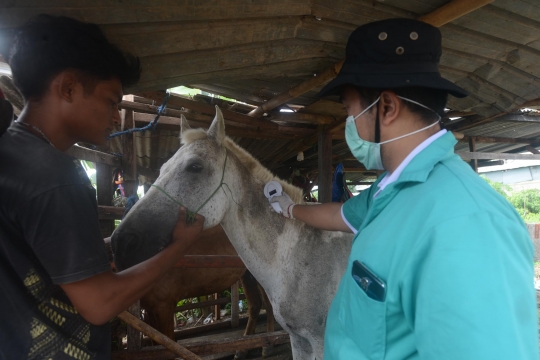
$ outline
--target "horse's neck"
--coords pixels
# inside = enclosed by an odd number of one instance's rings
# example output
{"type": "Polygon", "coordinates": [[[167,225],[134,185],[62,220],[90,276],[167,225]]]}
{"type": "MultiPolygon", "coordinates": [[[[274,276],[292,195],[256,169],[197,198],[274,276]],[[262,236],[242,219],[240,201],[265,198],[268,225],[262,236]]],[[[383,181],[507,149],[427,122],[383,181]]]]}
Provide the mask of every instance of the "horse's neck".
{"type": "Polygon", "coordinates": [[[254,180],[236,187],[243,193],[238,195],[239,205],[233,204],[222,221],[222,225],[233,245],[250,270],[257,268],[277,269],[276,265],[278,260],[286,257],[289,250],[297,245],[303,224],[297,221],[287,219],[276,213],[271,207],[268,201],[263,194],[263,185],[256,183],[254,180]]]}

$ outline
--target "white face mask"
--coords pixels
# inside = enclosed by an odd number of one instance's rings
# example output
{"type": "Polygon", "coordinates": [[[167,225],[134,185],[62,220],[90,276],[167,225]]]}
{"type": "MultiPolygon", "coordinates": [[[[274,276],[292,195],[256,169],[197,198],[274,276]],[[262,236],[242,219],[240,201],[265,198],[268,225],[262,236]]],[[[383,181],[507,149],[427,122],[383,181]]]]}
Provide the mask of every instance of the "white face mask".
{"type": "Polygon", "coordinates": [[[436,112],[424,105],[413,100],[398,96],[401,99],[410,102],[434,112],[438,117],[437,121],[423,128],[401,136],[383,142],[377,143],[370,142],[362,139],[359,135],[356,127],[355,120],[364,114],[380,100],[380,95],[376,100],[359,114],[355,116],[348,116],[346,120],[346,130],[345,128],[346,141],[353,155],[359,161],[369,170],[384,170],[380,150],[380,145],[401,139],[418,133],[434,126],[440,122],[441,118],[436,112]]]}

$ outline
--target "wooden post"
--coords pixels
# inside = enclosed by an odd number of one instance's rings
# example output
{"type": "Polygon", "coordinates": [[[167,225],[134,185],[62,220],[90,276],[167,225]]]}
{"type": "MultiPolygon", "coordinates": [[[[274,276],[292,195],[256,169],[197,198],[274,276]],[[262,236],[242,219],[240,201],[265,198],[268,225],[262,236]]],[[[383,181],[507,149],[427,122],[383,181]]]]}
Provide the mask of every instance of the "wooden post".
{"type": "Polygon", "coordinates": [[[160,167],[160,164],[158,164],[158,160],[159,144],[160,139],[157,133],[154,133],[151,137],[151,143],[150,164],[150,169],[155,171],[159,171],[160,167]]]}
{"type": "Polygon", "coordinates": [[[238,290],[239,286],[239,282],[237,281],[231,288],[231,328],[235,328],[239,326],[239,294],[238,290]]]}
{"type": "Polygon", "coordinates": [[[318,175],[319,179],[318,184],[318,192],[319,196],[318,201],[322,203],[331,202],[332,200],[332,133],[326,129],[320,132],[319,131],[318,148],[318,175]]]}
{"type": "MultiPolygon", "coordinates": [[[[100,163],[96,163],[96,177],[97,195],[97,199],[98,205],[105,206],[111,206],[112,196],[113,198],[112,174],[113,171],[112,166],[100,163]]],[[[114,229],[114,220],[99,220],[101,230],[103,238],[110,237],[114,229]]]]}
{"type": "MultiPolygon", "coordinates": [[[[128,323],[127,330],[127,350],[140,350],[142,346],[141,341],[141,335],[140,331],[134,328],[128,323]]],[[[140,318],[140,302],[139,300],[129,307],[127,311],[138,319],[140,318]]]]}
{"type": "MultiPolygon", "coordinates": [[[[476,140],[475,138],[471,136],[469,139],[469,148],[470,152],[476,152],[476,140]]],[[[472,159],[470,162],[470,164],[473,169],[477,174],[478,172],[478,160],[476,159],[472,159]]]]}
{"type": "MultiPolygon", "coordinates": [[[[216,321],[219,320],[220,320],[220,314],[221,308],[219,304],[216,304],[214,307],[214,317],[216,321]]],[[[214,300],[218,300],[219,299],[219,295],[220,294],[216,293],[214,295],[214,300]]]]}
{"type": "MultiPolygon", "coordinates": [[[[122,135],[123,150],[122,159],[122,165],[124,181],[124,189],[127,197],[136,193],[138,185],[137,172],[137,162],[134,135],[133,133],[122,135]]],[[[122,110],[122,130],[126,130],[135,127],[134,120],[134,112],[131,110],[122,110]]],[[[133,101],[133,95],[124,96],[124,100],[133,101]]]]}
{"type": "MultiPolygon", "coordinates": [[[[97,197],[97,202],[99,206],[112,206],[113,190],[113,185],[112,180],[114,168],[110,163],[110,161],[103,161],[97,156],[95,156],[96,175],[97,197]]],[[[100,219],[99,222],[103,238],[110,237],[115,228],[114,220],[108,219],[100,219]]],[[[96,150],[102,152],[107,154],[110,149],[110,144],[108,141],[105,145],[99,146],[96,150]]],[[[90,149],[79,148],[74,146],[69,150],[76,152],[79,150],[85,151],[90,149]]],[[[79,152],[77,158],[82,159],[83,157],[79,152]]],[[[94,153],[98,155],[97,151],[94,153]]]]}
{"type": "Polygon", "coordinates": [[[118,315],[119,318],[130,325],[138,330],[143,332],[153,340],[160,344],[164,346],[171,351],[180,356],[184,359],[189,360],[202,360],[201,358],[169,338],[148,325],[138,318],[125,311],[118,315]]]}

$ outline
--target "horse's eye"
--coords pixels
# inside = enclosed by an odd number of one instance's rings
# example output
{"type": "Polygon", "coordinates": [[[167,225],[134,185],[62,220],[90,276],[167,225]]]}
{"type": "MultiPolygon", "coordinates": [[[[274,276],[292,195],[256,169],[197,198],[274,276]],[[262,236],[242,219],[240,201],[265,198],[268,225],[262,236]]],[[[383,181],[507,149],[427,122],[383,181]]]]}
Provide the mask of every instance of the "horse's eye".
{"type": "Polygon", "coordinates": [[[191,172],[197,173],[202,171],[203,167],[201,164],[197,163],[193,163],[193,164],[188,165],[187,169],[190,173],[191,172]]]}

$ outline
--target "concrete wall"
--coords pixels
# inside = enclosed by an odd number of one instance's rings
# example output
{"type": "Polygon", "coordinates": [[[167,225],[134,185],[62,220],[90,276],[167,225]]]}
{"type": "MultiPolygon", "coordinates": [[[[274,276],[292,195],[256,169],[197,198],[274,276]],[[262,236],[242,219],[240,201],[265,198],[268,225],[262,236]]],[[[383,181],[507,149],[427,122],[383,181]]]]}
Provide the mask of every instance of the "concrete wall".
{"type": "Polygon", "coordinates": [[[529,223],[531,224],[526,224],[530,235],[531,239],[533,242],[535,249],[535,261],[540,261],[540,223],[529,223]]]}

